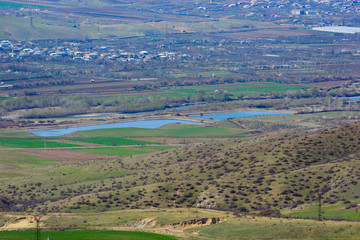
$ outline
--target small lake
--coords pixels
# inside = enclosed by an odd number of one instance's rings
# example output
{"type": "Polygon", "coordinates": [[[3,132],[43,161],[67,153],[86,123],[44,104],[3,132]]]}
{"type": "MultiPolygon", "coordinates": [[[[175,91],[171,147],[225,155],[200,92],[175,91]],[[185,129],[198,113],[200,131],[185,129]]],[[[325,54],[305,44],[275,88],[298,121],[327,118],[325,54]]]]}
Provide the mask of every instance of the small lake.
{"type": "MultiPolygon", "coordinates": [[[[203,123],[187,121],[175,120],[161,119],[163,120],[143,120],[127,122],[116,123],[95,125],[75,127],[59,129],[39,130],[30,131],[30,133],[38,136],[45,137],[51,137],[60,136],[78,131],[93,130],[98,129],[121,128],[130,128],[128,127],[145,128],[154,129],[170,123],[200,124],[203,123]]],[[[193,116],[191,117],[219,120],[224,120],[230,118],[246,118],[260,116],[283,115],[294,115],[291,113],[285,113],[262,111],[243,111],[241,112],[236,112],[216,114],[206,115],[200,116],[193,116]]]]}
{"type": "Polygon", "coordinates": [[[352,97],[349,97],[349,99],[358,100],[360,100],[360,96],[356,96],[352,97]]]}
{"type": "Polygon", "coordinates": [[[293,115],[293,113],[283,113],[277,112],[259,111],[243,111],[239,112],[235,112],[227,113],[216,114],[197,116],[193,116],[193,117],[210,119],[219,120],[224,120],[230,118],[246,118],[259,116],[263,116],[282,115],[293,115]]]}
{"type": "Polygon", "coordinates": [[[122,128],[131,128],[129,127],[143,128],[154,129],[170,123],[175,123],[196,124],[200,124],[202,123],[195,122],[176,120],[141,120],[137,121],[125,122],[120,123],[116,123],[96,125],[85,126],[66,128],[59,129],[39,130],[30,131],[29,133],[39,136],[44,137],[51,137],[60,136],[78,131],[92,130],[99,129],[122,128]]]}

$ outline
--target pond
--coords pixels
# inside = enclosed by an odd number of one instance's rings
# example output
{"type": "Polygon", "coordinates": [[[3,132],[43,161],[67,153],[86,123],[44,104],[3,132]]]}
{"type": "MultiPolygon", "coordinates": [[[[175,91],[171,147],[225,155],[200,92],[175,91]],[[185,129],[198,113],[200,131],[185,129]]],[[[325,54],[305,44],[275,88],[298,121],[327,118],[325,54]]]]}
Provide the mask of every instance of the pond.
{"type": "MultiPolygon", "coordinates": [[[[116,123],[95,125],[83,126],[59,129],[39,130],[30,131],[30,133],[38,136],[45,137],[49,137],[60,136],[78,131],[93,130],[97,129],[120,128],[127,128],[131,127],[142,128],[150,128],[154,129],[170,123],[200,124],[202,124],[198,122],[184,121],[176,120],[163,119],[159,120],[143,120],[127,122],[116,123]]],[[[285,113],[262,111],[243,111],[241,112],[236,112],[216,114],[207,115],[199,116],[193,116],[191,117],[219,120],[224,120],[230,118],[243,118],[259,116],[282,115],[292,115],[292,113],[285,113]]]]}
{"type": "Polygon", "coordinates": [[[198,116],[193,116],[193,117],[210,119],[219,120],[224,120],[230,118],[246,118],[260,116],[282,115],[293,115],[293,113],[282,113],[278,112],[260,111],[242,111],[240,112],[222,113],[218,114],[214,114],[198,116]]]}
{"type": "Polygon", "coordinates": [[[58,129],[38,130],[30,131],[31,134],[43,137],[49,137],[60,136],[78,131],[93,130],[98,129],[121,128],[128,128],[132,127],[141,128],[147,128],[154,129],[170,123],[175,123],[196,124],[200,124],[202,123],[195,122],[176,120],[172,120],[164,119],[162,120],[143,120],[127,122],[116,123],[96,125],[83,126],[67,128],[58,129]]]}

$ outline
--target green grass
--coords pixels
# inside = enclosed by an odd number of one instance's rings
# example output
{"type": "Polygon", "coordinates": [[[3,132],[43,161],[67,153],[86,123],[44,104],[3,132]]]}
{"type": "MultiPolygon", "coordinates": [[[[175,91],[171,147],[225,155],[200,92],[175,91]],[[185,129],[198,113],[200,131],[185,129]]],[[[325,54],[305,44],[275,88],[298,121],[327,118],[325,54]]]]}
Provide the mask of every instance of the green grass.
{"type": "MultiPolygon", "coordinates": [[[[185,87],[171,87],[173,88],[166,87],[160,88],[165,94],[160,94],[152,95],[150,92],[148,95],[134,96],[130,96],[126,98],[133,99],[142,98],[146,97],[153,98],[166,96],[172,98],[177,98],[187,96],[193,96],[193,98],[200,89],[206,92],[204,93],[210,94],[215,92],[215,90],[223,90],[235,96],[240,96],[238,95],[247,96],[258,96],[262,94],[268,94],[272,92],[279,92],[292,91],[300,89],[307,88],[307,86],[286,84],[279,83],[273,82],[252,82],[254,83],[234,84],[210,85],[199,86],[185,87]],[[177,93],[172,95],[167,94],[166,92],[177,93]]],[[[103,101],[111,101],[118,98],[116,97],[101,97],[96,99],[103,101]]]]}
{"type": "Polygon", "coordinates": [[[319,222],[308,220],[294,220],[270,218],[248,218],[229,219],[229,220],[225,222],[200,228],[192,228],[184,231],[191,233],[198,232],[199,239],[358,239],[358,235],[360,231],[359,227],[351,227],[352,223],[323,222],[319,222]]]}
{"type": "Polygon", "coordinates": [[[32,137],[37,138],[27,132],[23,131],[19,131],[21,132],[0,132],[0,138],[28,138],[32,137]]]}
{"type": "MultiPolygon", "coordinates": [[[[168,236],[151,233],[138,232],[120,231],[85,231],[82,230],[78,231],[45,231],[41,232],[41,239],[47,239],[48,235],[50,239],[55,240],[106,240],[104,239],[111,240],[172,240],[177,239],[169,236],[168,236]]],[[[36,233],[33,231],[6,231],[0,233],[0,240],[31,240],[35,239],[36,233]]]]}
{"type": "Polygon", "coordinates": [[[0,163],[3,164],[15,165],[16,166],[25,168],[34,167],[44,166],[55,165],[60,164],[57,162],[52,160],[40,158],[37,157],[20,154],[19,154],[0,153],[0,163]]]}
{"type": "Polygon", "coordinates": [[[67,140],[83,142],[87,143],[102,144],[100,145],[114,146],[133,145],[149,144],[152,142],[140,141],[130,139],[118,138],[73,138],[71,139],[67,139],[67,140]]]}
{"type": "Polygon", "coordinates": [[[236,96],[242,95],[247,96],[258,96],[261,94],[267,94],[272,92],[276,92],[291,91],[301,89],[307,86],[296,85],[292,85],[282,84],[270,82],[260,82],[258,83],[241,84],[225,85],[210,86],[192,87],[179,87],[171,89],[163,89],[163,90],[177,93],[183,95],[195,95],[199,90],[203,90],[207,93],[212,93],[216,90],[226,90],[227,92],[236,96]]]}
{"type": "Polygon", "coordinates": [[[106,129],[93,130],[80,132],[76,132],[79,133],[86,137],[97,137],[95,136],[113,137],[117,136],[124,137],[149,137],[153,136],[172,137],[196,137],[194,136],[203,137],[213,137],[236,136],[245,136],[247,131],[239,128],[225,128],[205,127],[196,125],[192,125],[186,126],[183,125],[178,128],[172,129],[152,129],[130,128],[106,129]]]}
{"type": "Polygon", "coordinates": [[[79,147],[79,145],[70,144],[54,142],[40,139],[31,139],[11,138],[0,138],[0,145],[1,147],[20,148],[45,148],[45,144],[47,149],[48,148],[54,148],[73,147],[79,147]]]}
{"type": "MultiPolygon", "coordinates": [[[[322,217],[329,219],[344,219],[360,221],[360,214],[358,210],[355,209],[357,208],[352,208],[346,209],[346,206],[350,204],[345,204],[341,202],[338,202],[334,204],[322,204],[322,217]]],[[[284,215],[305,218],[314,218],[314,219],[318,218],[318,204],[313,204],[309,206],[304,210],[288,212],[287,214],[285,211],[284,215]]]]}
{"type": "MultiPolygon", "coordinates": [[[[360,229],[360,224],[356,222],[332,221],[324,221],[320,222],[311,220],[270,218],[249,216],[235,217],[229,212],[199,209],[181,209],[159,209],[131,210],[89,213],[72,213],[61,216],[49,215],[45,222],[46,226],[51,226],[67,224],[83,224],[84,220],[91,226],[123,226],[148,217],[155,218],[157,222],[156,227],[162,228],[164,225],[192,219],[196,219],[214,217],[225,219],[224,222],[207,226],[189,228],[184,230],[185,234],[179,231],[179,235],[184,236],[180,239],[204,240],[217,239],[305,239],[359,239],[360,229]]],[[[53,232],[47,231],[41,232],[41,239],[45,239],[49,236],[50,239],[89,240],[97,239],[101,240],[106,239],[150,239],[148,240],[157,239],[162,240],[175,238],[167,236],[149,233],[116,231],[95,231],[83,230],[73,231],[63,231],[53,232]]],[[[0,240],[34,239],[35,231],[10,231],[8,232],[0,232],[0,240]]],[[[152,227],[147,229],[151,231],[152,227]]]]}
{"type": "Polygon", "coordinates": [[[74,149],[74,151],[78,151],[95,154],[113,155],[118,156],[130,156],[140,154],[150,153],[152,151],[142,150],[137,150],[122,148],[90,148],[86,149],[74,149]]]}

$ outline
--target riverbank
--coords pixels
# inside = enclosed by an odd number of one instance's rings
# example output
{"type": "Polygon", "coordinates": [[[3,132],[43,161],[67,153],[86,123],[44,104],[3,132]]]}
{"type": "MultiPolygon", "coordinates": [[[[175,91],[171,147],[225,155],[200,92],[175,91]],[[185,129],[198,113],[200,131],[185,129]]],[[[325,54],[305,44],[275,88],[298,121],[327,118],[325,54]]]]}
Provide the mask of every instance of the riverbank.
{"type": "MultiPolygon", "coordinates": [[[[185,121],[197,123],[212,124],[227,118],[242,117],[253,117],[258,116],[272,115],[285,114],[283,115],[293,114],[293,111],[278,111],[262,110],[251,108],[242,108],[238,109],[217,111],[184,111],[180,111],[169,113],[164,112],[144,114],[139,115],[135,114],[119,114],[116,116],[108,116],[115,113],[102,114],[96,115],[92,114],[80,115],[76,118],[58,118],[44,119],[22,120],[18,120],[18,124],[14,123],[10,128],[3,128],[0,132],[12,132],[25,131],[27,132],[39,130],[46,130],[64,128],[73,128],[94,125],[101,125],[119,123],[124,123],[137,121],[156,120],[165,120],[163,119],[172,120],[185,121]],[[232,116],[233,113],[241,113],[244,112],[258,112],[261,114],[249,116],[232,116]],[[221,119],[206,117],[208,115],[213,115],[216,114],[224,114],[228,116],[221,119]],[[32,122],[28,125],[23,125],[24,121],[32,122]]],[[[142,127],[140,124],[138,127],[142,127]]]]}

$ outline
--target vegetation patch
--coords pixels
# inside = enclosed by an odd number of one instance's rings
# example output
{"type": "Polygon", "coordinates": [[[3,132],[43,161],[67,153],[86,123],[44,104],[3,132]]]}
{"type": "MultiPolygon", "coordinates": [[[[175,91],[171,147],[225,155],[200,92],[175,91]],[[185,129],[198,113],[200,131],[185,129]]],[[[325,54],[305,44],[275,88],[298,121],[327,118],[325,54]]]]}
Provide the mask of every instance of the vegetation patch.
{"type": "MultiPolygon", "coordinates": [[[[360,221],[360,215],[359,210],[360,204],[355,201],[346,201],[344,202],[339,202],[331,204],[327,203],[322,204],[321,209],[321,217],[328,219],[343,219],[360,221]]],[[[283,215],[288,216],[304,218],[311,218],[315,219],[318,218],[319,210],[319,205],[315,203],[307,206],[305,205],[303,209],[284,210],[283,215]]]]}
{"type": "Polygon", "coordinates": [[[54,148],[75,147],[79,147],[79,145],[70,144],[64,143],[54,142],[41,139],[36,139],[16,138],[0,138],[0,145],[1,147],[20,148],[54,148]]]}
{"type": "Polygon", "coordinates": [[[142,145],[149,144],[152,142],[134,140],[130,139],[118,138],[72,138],[67,140],[89,143],[113,146],[132,145],[142,145]]]}
{"type": "Polygon", "coordinates": [[[130,156],[140,154],[150,153],[152,151],[144,150],[138,150],[122,148],[89,148],[85,149],[73,149],[73,151],[78,151],[95,154],[113,155],[118,156],[130,156]]]}
{"type": "Polygon", "coordinates": [[[56,165],[59,163],[58,162],[47,159],[40,158],[32,156],[20,154],[0,153],[0,163],[5,164],[13,165],[26,168],[30,167],[47,166],[52,165],[56,165]]]}
{"type": "MultiPolygon", "coordinates": [[[[168,236],[158,234],[141,232],[119,231],[88,231],[81,230],[77,231],[41,231],[41,238],[45,239],[49,237],[49,239],[58,240],[66,239],[69,240],[97,240],[101,239],[116,240],[175,240],[176,238],[168,236]]],[[[18,239],[27,240],[32,240],[36,234],[34,231],[6,231],[0,233],[0,240],[18,239]]]]}
{"type": "Polygon", "coordinates": [[[234,136],[244,137],[248,131],[243,129],[237,128],[227,128],[207,127],[195,125],[184,125],[180,124],[178,128],[164,129],[152,129],[130,128],[108,129],[104,129],[85,131],[76,133],[86,137],[94,137],[98,136],[111,137],[121,136],[122,137],[149,137],[153,136],[172,137],[192,137],[196,136],[201,137],[211,137],[234,136]]]}
{"type": "Polygon", "coordinates": [[[143,149],[156,150],[166,150],[176,148],[180,146],[172,146],[160,145],[158,146],[152,145],[150,146],[137,146],[133,148],[137,148],[143,149]]]}
{"type": "Polygon", "coordinates": [[[258,96],[262,94],[267,94],[273,92],[279,92],[296,90],[306,88],[306,86],[286,84],[282,84],[269,82],[260,82],[258,83],[237,84],[227,85],[219,85],[213,86],[209,85],[197,87],[178,87],[171,89],[163,89],[166,91],[174,92],[179,94],[195,96],[199,91],[204,91],[202,92],[206,94],[213,93],[216,91],[225,91],[229,94],[232,94],[238,96],[240,95],[245,96],[258,96]]]}

